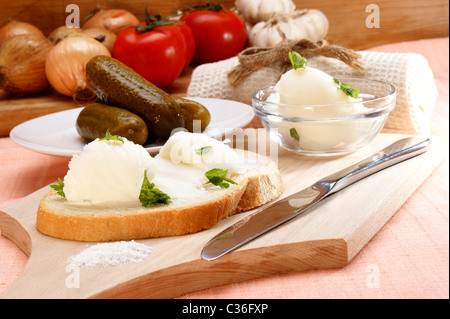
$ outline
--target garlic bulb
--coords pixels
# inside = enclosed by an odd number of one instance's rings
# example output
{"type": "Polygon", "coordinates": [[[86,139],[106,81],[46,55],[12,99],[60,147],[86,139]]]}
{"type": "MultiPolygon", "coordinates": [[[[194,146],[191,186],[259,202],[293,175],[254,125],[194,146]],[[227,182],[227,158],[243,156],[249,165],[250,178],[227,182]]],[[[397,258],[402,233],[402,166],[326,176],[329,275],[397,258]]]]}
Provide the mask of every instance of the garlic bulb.
{"type": "Polygon", "coordinates": [[[293,14],[279,14],[275,16],[267,21],[259,22],[252,27],[248,35],[250,46],[267,47],[273,47],[280,43],[284,39],[296,40],[307,39],[314,41],[318,41],[324,39],[328,32],[329,23],[326,17],[321,11],[313,9],[296,10],[293,14]]]}
{"type": "Polygon", "coordinates": [[[272,17],[277,14],[292,14],[295,10],[295,5],[292,0],[235,0],[235,5],[239,12],[248,23],[253,24],[257,23],[261,21],[266,21],[272,17]]]}

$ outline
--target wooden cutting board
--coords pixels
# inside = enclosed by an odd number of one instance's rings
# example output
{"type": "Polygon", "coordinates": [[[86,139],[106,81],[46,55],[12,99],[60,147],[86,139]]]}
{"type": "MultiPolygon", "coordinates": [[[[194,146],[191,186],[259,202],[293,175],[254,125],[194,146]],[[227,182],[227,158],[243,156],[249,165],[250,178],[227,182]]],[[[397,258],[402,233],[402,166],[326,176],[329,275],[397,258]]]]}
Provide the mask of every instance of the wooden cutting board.
{"type": "MultiPolygon", "coordinates": [[[[277,274],[323,268],[345,267],[423,182],[443,158],[444,141],[433,137],[430,148],[426,153],[372,175],[319,203],[313,210],[281,226],[233,252],[213,261],[202,260],[199,255],[205,243],[217,233],[250,213],[239,214],[222,221],[211,229],[190,235],[136,241],[154,248],[152,252],[144,261],[103,268],[91,268],[67,269],[67,259],[97,243],[67,241],[48,237],[38,232],[35,227],[36,210],[40,199],[51,188],[45,187],[7,207],[0,214],[0,227],[2,235],[10,239],[29,256],[28,263],[18,278],[0,297],[5,298],[170,298],[210,287],[277,274]]],[[[348,156],[319,159],[300,156],[278,149],[278,163],[286,188],[283,197],[306,187],[319,179],[365,158],[404,136],[391,134],[380,134],[370,145],[348,156]]]]}

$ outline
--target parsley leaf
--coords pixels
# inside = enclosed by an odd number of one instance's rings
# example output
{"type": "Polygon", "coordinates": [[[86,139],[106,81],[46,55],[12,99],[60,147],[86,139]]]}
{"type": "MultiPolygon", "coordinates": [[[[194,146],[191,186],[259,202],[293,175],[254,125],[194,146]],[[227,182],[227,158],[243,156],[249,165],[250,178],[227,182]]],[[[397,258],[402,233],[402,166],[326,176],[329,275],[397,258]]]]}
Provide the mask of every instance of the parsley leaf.
{"type": "Polygon", "coordinates": [[[212,148],[212,146],[205,146],[195,150],[196,154],[201,156],[207,154],[212,148]]]}
{"type": "Polygon", "coordinates": [[[335,78],[333,78],[333,79],[337,86],[337,88],[341,90],[347,95],[354,98],[358,98],[359,94],[359,89],[353,88],[352,88],[350,84],[344,83],[335,78]]]}
{"type": "Polygon", "coordinates": [[[58,192],[57,193],[57,194],[63,197],[65,197],[65,194],[63,190],[64,186],[64,184],[63,182],[59,177],[56,184],[53,184],[49,186],[58,192]]]}
{"type": "Polygon", "coordinates": [[[230,184],[237,184],[237,183],[230,179],[226,178],[226,176],[228,172],[228,170],[218,169],[219,168],[214,168],[204,173],[209,182],[207,183],[212,183],[213,185],[218,186],[222,188],[228,188],[230,184]]]}
{"type": "Polygon", "coordinates": [[[296,129],[295,128],[291,128],[289,132],[290,132],[290,136],[296,140],[299,141],[300,137],[296,129]]]}
{"type": "Polygon", "coordinates": [[[141,188],[139,199],[143,207],[148,207],[154,204],[161,204],[168,205],[170,201],[170,196],[166,194],[160,190],[156,188],[154,184],[149,181],[147,177],[147,172],[145,169],[144,174],[144,179],[141,188]]]}
{"type": "Polygon", "coordinates": [[[298,53],[294,51],[292,51],[288,53],[290,61],[294,69],[302,68],[306,68],[306,59],[298,53]]]}
{"type": "Polygon", "coordinates": [[[111,133],[107,130],[104,138],[99,139],[100,141],[107,140],[116,140],[121,142],[124,143],[123,138],[121,136],[115,135],[111,135],[111,133]]]}

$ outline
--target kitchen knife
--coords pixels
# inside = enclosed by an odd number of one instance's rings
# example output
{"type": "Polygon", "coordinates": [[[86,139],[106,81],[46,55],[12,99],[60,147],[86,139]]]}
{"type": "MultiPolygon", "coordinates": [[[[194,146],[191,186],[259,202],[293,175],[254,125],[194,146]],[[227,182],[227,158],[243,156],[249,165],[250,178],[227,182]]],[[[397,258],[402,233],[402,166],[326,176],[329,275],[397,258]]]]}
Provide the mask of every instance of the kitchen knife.
{"type": "Polygon", "coordinates": [[[363,160],[338,172],[321,179],[312,185],[281,200],[261,206],[256,212],[244,218],[213,237],[204,247],[201,253],[201,257],[206,260],[213,260],[222,256],[227,253],[236,249],[267,232],[305,212],[330,195],[370,175],[388,167],[423,153],[429,148],[430,138],[425,139],[416,137],[402,139],[390,145],[382,150],[363,160]]]}

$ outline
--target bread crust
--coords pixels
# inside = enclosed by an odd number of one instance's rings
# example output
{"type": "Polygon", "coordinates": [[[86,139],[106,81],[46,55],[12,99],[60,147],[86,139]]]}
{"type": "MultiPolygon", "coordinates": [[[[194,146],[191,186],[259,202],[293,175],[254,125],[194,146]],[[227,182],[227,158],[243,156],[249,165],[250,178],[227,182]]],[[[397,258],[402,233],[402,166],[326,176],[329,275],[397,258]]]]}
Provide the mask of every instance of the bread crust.
{"type": "Polygon", "coordinates": [[[213,199],[190,205],[185,205],[173,207],[169,206],[131,211],[121,212],[119,208],[115,213],[107,214],[84,213],[80,214],[67,213],[62,210],[55,209],[55,201],[66,201],[52,190],[41,199],[37,212],[36,227],[42,233],[49,236],[69,240],[99,242],[116,241],[175,236],[198,232],[212,227],[225,218],[237,213],[250,210],[274,199],[283,192],[283,184],[281,176],[275,164],[270,160],[266,163],[270,166],[266,173],[247,177],[213,199]]]}

